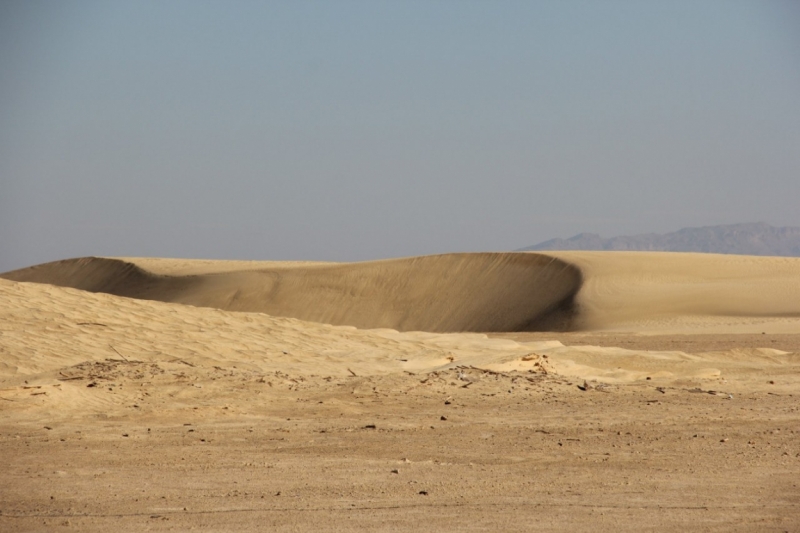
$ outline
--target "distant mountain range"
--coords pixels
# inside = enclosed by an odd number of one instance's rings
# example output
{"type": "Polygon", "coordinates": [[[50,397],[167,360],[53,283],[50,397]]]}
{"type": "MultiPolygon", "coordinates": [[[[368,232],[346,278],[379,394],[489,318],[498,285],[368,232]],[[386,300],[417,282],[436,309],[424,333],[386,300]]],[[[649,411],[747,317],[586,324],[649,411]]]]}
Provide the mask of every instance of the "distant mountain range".
{"type": "Polygon", "coordinates": [[[800,256],[800,227],[773,227],[765,223],[742,223],[744,224],[724,225],[682,229],[676,232],[664,234],[646,234],[608,238],[603,238],[597,234],[583,233],[567,239],[552,239],[517,251],[577,250],[658,251],[694,252],[772,256],[800,256]]]}

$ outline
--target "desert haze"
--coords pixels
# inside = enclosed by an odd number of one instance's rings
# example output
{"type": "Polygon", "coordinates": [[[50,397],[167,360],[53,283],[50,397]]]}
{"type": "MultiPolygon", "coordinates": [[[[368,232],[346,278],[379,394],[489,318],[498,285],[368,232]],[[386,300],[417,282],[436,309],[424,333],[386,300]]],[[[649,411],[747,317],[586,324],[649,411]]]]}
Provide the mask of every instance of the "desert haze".
{"type": "Polygon", "coordinates": [[[318,530],[667,531],[798,531],[800,524],[800,258],[656,252],[570,252],[453,254],[357,263],[274,262],[94,257],[62,260],[0,275],[0,448],[4,462],[0,494],[0,531],[318,530]]]}
{"type": "Polygon", "coordinates": [[[717,253],[745,255],[774,256],[800,256],[800,227],[777,227],[761,222],[685,228],[675,232],[664,234],[646,234],[627,236],[619,236],[607,239],[592,233],[582,233],[568,239],[553,239],[519,250],[524,251],[569,250],[660,251],[717,253]]]}

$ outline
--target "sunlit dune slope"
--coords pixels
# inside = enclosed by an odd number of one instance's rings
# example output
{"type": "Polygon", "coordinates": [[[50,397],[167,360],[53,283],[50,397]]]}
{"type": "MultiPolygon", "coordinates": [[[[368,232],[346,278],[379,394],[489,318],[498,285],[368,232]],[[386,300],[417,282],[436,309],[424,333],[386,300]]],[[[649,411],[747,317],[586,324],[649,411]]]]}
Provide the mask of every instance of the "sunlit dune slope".
{"type": "Polygon", "coordinates": [[[547,252],[580,270],[584,281],[575,299],[575,315],[570,323],[575,330],[615,330],[650,332],[667,331],[677,333],[706,332],[749,333],[771,332],[800,333],[800,258],[743,256],[714,254],[659,252],[547,252]]]}
{"type": "Polygon", "coordinates": [[[313,263],[87,258],[58,261],[2,274],[6,279],[44,283],[121,296],[237,311],[257,312],[329,324],[437,332],[477,331],[481,332],[567,330],[592,330],[659,331],[800,332],[800,258],[787,258],[655,252],[552,252],[452,254],[358,263],[313,263]]]}
{"type": "Polygon", "coordinates": [[[53,262],[3,274],[9,280],[38,282],[134,298],[217,308],[230,311],[259,312],[317,322],[366,328],[390,328],[403,331],[418,330],[435,332],[460,331],[517,331],[569,329],[573,318],[572,301],[582,282],[578,268],[555,258],[538,254],[482,253],[478,254],[453,254],[348,264],[293,264],[289,266],[273,263],[219,262],[217,273],[210,273],[214,265],[205,261],[201,269],[183,260],[183,270],[163,261],[129,259],[83,258],[53,262]]]}

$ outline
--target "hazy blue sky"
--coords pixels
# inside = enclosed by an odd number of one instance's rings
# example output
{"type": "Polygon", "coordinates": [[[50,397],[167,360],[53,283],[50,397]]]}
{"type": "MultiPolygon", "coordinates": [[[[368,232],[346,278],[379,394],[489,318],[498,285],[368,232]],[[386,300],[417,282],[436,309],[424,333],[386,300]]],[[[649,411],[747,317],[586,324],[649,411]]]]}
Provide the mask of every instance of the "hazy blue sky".
{"type": "Polygon", "coordinates": [[[356,260],[456,251],[508,250],[584,231],[612,235],[675,230],[687,226],[754,221],[800,226],[800,1],[464,1],[65,1],[7,0],[0,4],[0,271],[83,254],[218,258],[356,260]]]}

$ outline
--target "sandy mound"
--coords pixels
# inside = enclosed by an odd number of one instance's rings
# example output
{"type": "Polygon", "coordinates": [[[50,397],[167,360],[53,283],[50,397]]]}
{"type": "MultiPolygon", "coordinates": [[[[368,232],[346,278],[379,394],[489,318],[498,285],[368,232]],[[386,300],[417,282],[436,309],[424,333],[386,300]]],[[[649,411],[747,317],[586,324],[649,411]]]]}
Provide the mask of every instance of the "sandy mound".
{"type": "Polygon", "coordinates": [[[609,384],[651,381],[667,383],[723,379],[749,379],[756,368],[760,373],[769,368],[773,374],[796,373],[797,357],[793,353],[765,347],[727,349],[690,354],[678,350],[650,351],[594,346],[568,346],[553,340],[523,342],[473,333],[400,332],[390,329],[367,330],[309,322],[254,313],[245,313],[118,297],[43,284],[23,283],[0,280],[0,380],[8,384],[31,380],[58,383],[77,366],[106,362],[172,365],[179,368],[238,369],[256,376],[276,372],[308,376],[370,376],[407,373],[424,373],[473,367],[494,372],[531,372],[602,381],[609,384]]]}
{"type": "Polygon", "coordinates": [[[217,271],[210,274],[207,261],[202,266],[206,273],[198,274],[199,266],[190,264],[180,269],[164,261],[85,258],[54,262],[4,274],[5,279],[44,283],[134,298],[209,307],[232,311],[259,312],[317,322],[369,328],[390,328],[407,331],[514,331],[567,329],[573,316],[570,309],[573,297],[580,286],[580,273],[576,268],[555,258],[534,254],[488,254],[455,254],[349,264],[292,265],[221,262],[217,271]]]}
{"type": "Polygon", "coordinates": [[[620,330],[646,332],[682,331],[729,332],[800,332],[800,259],[700,254],[623,252],[556,252],[547,254],[521,253],[452,254],[349,264],[327,263],[84,258],[53,262],[3,274],[5,279],[45,283],[120,296],[235,311],[258,312],[316,322],[365,328],[390,328],[402,331],[463,332],[620,330]]]}

